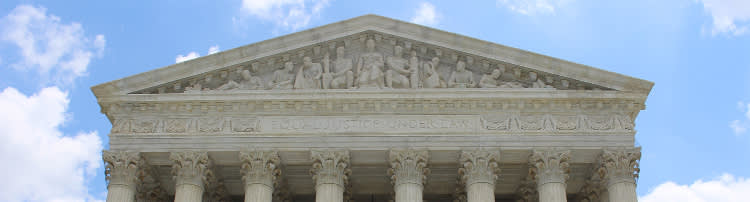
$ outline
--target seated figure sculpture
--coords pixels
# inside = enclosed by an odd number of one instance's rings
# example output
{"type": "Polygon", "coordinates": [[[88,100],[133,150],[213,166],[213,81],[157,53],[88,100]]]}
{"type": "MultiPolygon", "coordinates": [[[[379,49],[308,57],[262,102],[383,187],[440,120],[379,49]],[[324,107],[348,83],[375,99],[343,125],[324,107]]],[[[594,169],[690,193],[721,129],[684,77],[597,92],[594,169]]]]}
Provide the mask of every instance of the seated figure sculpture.
{"type": "Polygon", "coordinates": [[[295,81],[294,86],[295,89],[321,89],[321,80],[323,72],[323,69],[320,63],[313,63],[311,58],[306,55],[303,59],[303,64],[298,70],[295,81]]]}
{"type": "Polygon", "coordinates": [[[456,66],[456,70],[452,73],[448,81],[448,86],[451,88],[472,88],[475,86],[476,82],[474,81],[473,74],[471,71],[465,69],[465,63],[462,61],[458,61],[456,66]]]}
{"type": "Polygon", "coordinates": [[[383,55],[375,51],[375,43],[373,39],[368,39],[366,42],[366,51],[360,57],[357,68],[358,75],[356,83],[357,83],[359,88],[384,88],[384,76],[382,70],[382,68],[384,65],[383,55]]]}
{"type": "Polygon", "coordinates": [[[268,86],[269,89],[284,89],[284,90],[293,88],[294,76],[293,72],[292,74],[293,68],[293,64],[290,60],[284,64],[283,69],[279,69],[275,71],[274,71],[272,79],[269,83],[268,86]]]}
{"type": "Polygon", "coordinates": [[[478,84],[480,88],[495,88],[499,87],[498,79],[499,79],[502,74],[503,73],[499,70],[501,69],[494,69],[490,74],[486,74],[482,76],[478,84]]]}
{"type": "Polygon", "coordinates": [[[233,89],[242,90],[254,90],[261,89],[264,87],[260,78],[255,76],[252,76],[249,70],[243,70],[240,72],[241,76],[241,80],[239,83],[233,80],[230,80],[225,84],[217,88],[217,90],[235,90],[233,89]]]}
{"type": "Polygon", "coordinates": [[[554,88],[553,86],[549,85],[548,85],[541,79],[539,79],[536,72],[529,72],[528,77],[529,75],[529,81],[533,82],[532,83],[531,87],[534,88],[554,88]]]}
{"type": "Polygon", "coordinates": [[[394,56],[391,56],[386,59],[386,63],[389,67],[389,70],[386,71],[385,78],[386,86],[390,88],[394,88],[394,84],[402,88],[407,88],[411,87],[410,82],[410,77],[415,77],[417,72],[416,69],[418,68],[410,68],[409,61],[401,57],[402,53],[402,48],[399,46],[394,46],[394,56]]]}
{"type": "Polygon", "coordinates": [[[325,73],[328,74],[323,76],[331,79],[328,81],[324,78],[324,82],[329,82],[330,86],[329,87],[333,89],[344,89],[353,88],[354,75],[352,71],[353,63],[351,58],[345,57],[345,47],[337,47],[336,50],[336,58],[333,63],[333,72],[325,73]]]}

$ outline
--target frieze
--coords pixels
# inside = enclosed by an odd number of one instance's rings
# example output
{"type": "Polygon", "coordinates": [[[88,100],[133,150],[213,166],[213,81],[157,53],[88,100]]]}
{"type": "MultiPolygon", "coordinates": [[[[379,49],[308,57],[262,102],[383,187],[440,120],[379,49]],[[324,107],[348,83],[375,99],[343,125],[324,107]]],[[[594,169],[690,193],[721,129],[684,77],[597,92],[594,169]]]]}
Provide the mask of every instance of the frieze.
{"type": "Polygon", "coordinates": [[[147,118],[143,119],[135,118],[121,118],[115,120],[111,132],[113,134],[186,134],[206,133],[237,134],[237,135],[263,133],[272,134],[341,133],[460,133],[489,132],[493,133],[514,132],[633,132],[633,123],[629,116],[620,114],[602,115],[570,115],[548,114],[503,113],[480,115],[380,115],[358,116],[242,116],[229,117],[218,116],[187,118],[147,118]]]}
{"type": "Polygon", "coordinates": [[[130,93],[135,94],[197,93],[237,91],[322,89],[384,89],[463,88],[533,88],[567,90],[613,90],[605,87],[535,70],[505,62],[482,57],[447,48],[389,35],[384,35],[370,31],[347,37],[325,41],[305,47],[256,59],[180,80],[130,93]],[[356,40],[348,39],[356,36],[356,40]]]}

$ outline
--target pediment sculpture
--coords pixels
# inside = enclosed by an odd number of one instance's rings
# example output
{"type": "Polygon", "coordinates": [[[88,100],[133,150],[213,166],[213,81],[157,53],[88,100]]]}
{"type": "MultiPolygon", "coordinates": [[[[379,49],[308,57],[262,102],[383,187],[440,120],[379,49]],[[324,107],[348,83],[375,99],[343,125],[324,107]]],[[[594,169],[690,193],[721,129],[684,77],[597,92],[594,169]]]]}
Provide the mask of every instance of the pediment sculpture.
{"type": "Polygon", "coordinates": [[[293,90],[316,89],[406,89],[451,88],[517,89],[532,88],[566,90],[612,90],[604,87],[523,67],[464,53],[451,49],[391,36],[384,36],[376,32],[366,32],[354,37],[346,37],[319,43],[311,46],[254,60],[247,63],[219,69],[189,78],[171,82],[158,86],[134,92],[133,94],[188,93],[197,93],[254,90],[293,90]]]}

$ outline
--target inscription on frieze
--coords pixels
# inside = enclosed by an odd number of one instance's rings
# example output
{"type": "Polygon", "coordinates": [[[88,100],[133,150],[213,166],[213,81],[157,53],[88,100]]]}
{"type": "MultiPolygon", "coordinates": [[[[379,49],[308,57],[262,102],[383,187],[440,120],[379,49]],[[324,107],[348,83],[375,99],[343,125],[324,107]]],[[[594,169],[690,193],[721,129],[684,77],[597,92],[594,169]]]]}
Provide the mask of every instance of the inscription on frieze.
{"type": "Polygon", "coordinates": [[[479,125],[479,117],[470,115],[435,115],[429,116],[407,115],[402,115],[398,116],[370,116],[362,117],[354,116],[303,116],[281,117],[264,117],[260,122],[262,132],[281,133],[293,132],[306,133],[341,133],[345,132],[356,133],[382,133],[395,132],[399,133],[408,132],[423,132],[427,133],[444,132],[472,132],[477,130],[479,125]]]}

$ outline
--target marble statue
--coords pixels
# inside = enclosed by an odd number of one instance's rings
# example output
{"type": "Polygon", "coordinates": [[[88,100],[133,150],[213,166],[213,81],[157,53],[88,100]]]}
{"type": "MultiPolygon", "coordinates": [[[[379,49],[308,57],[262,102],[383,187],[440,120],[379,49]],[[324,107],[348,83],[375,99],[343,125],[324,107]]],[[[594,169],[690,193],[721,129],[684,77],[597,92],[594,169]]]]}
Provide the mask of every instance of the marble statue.
{"type": "Polygon", "coordinates": [[[410,77],[416,77],[417,72],[416,69],[418,68],[410,68],[409,61],[401,57],[402,53],[402,47],[398,46],[394,46],[394,56],[387,57],[386,62],[389,68],[386,72],[385,78],[386,86],[390,88],[394,88],[394,84],[402,88],[407,88],[412,87],[410,84],[410,77]]]}
{"type": "Polygon", "coordinates": [[[384,66],[384,62],[383,55],[375,51],[375,43],[373,39],[368,39],[366,42],[366,52],[362,53],[358,61],[357,72],[358,72],[357,83],[359,88],[384,88],[384,75],[382,71],[382,67],[384,66]]]}
{"type": "Polygon", "coordinates": [[[231,90],[235,89],[242,90],[254,90],[263,89],[263,85],[261,80],[259,77],[251,75],[250,71],[248,70],[242,70],[240,74],[241,76],[241,81],[239,82],[233,81],[235,80],[230,80],[225,84],[217,88],[217,90],[231,90]]]}
{"type": "Polygon", "coordinates": [[[419,66],[420,63],[416,51],[412,50],[411,53],[411,57],[409,60],[409,68],[416,72],[413,74],[411,74],[410,79],[411,88],[417,88],[421,87],[420,78],[419,66]]]}
{"type": "Polygon", "coordinates": [[[543,80],[538,78],[537,73],[532,71],[533,72],[529,72],[529,81],[533,82],[532,83],[531,88],[554,88],[553,86],[549,85],[546,84],[543,80]]]}
{"type": "Polygon", "coordinates": [[[321,80],[323,72],[323,69],[320,63],[313,63],[311,58],[306,55],[303,59],[303,64],[298,70],[295,80],[294,87],[296,89],[321,89],[321,80]]]}
{"type": "Polygon", "coordinates": [[[283,69],[279,69],[275,71],[274,71],[272,79],[268,84],[268,88],[273,89],[292,89],[293,87],[294,78],[293,69],[293,64],[290,60],[284,64],[283,69]]]}
{"type": "Polygon", "coordinates": [[[495,88],[499,87],[498,79],[499,79],[502,74],[503,73],[499,70],[501,69],[494,69],[490,74],[486,74],[482,76],[478,84],[480,88],[495,88]]]}
{"type": "Polygon", "coordinates": [[[424,70],[426,77],[423,82],[423,87],[426,88],[446,88],[446,84],[442,77],[441,77],[437,71],[437,67],[439,64],[439,60],[441,60],[437,57],[435,57],[429,62],[425,62],[424,66],[424,70]]]}
{"type": "Polygon", "coordinates": [[[458,61],[456,66],[456,70],[453,72],[449,78],[448,82],[448,86],[451,88],[473,88],[476,84],[475,79],[474,81],[473,73],[465,68],[465,62],[461,61],[458,61]]]}
{"type": "Polygon", "coordinates": [[[336,58],[333,63],[333,72],[327,72],[324,76],[324,83],[330,84],[328,88],[337,89],[347,89],[353,87],[354,75],[352,70],[353,66],[353,62],[351,58],[345,57],[345,47],[337,47],[336,50],[336,58]]]}

